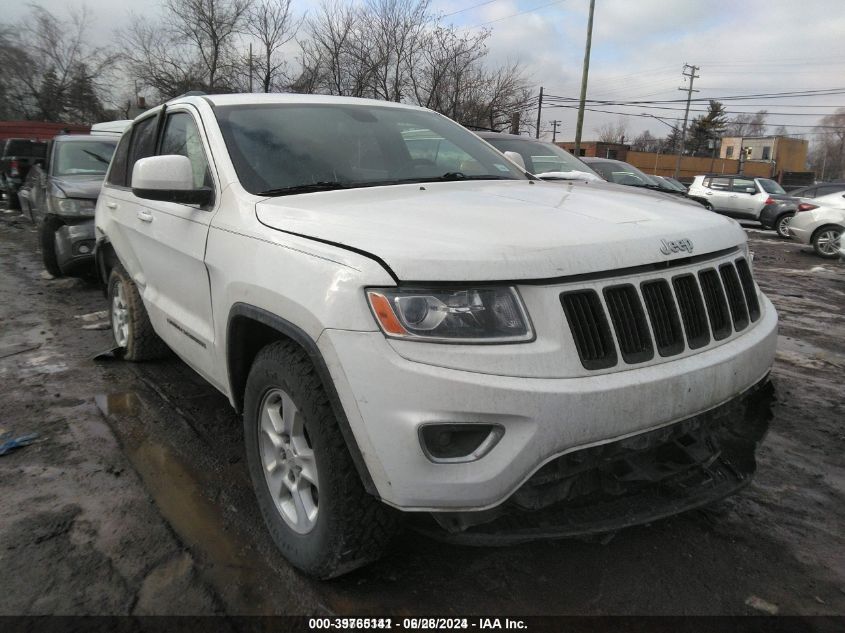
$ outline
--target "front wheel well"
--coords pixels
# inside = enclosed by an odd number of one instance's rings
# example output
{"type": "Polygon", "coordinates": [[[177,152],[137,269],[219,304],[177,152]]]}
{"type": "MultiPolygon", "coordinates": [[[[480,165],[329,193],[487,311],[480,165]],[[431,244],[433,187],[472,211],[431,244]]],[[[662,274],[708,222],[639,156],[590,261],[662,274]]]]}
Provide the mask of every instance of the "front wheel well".
{"type": "Polygon", "coordinates": [[[302,349],[308,357],[315,370],[328,399],[345,442],[366,492],[378,498],[378,492],[356,440],[328,368],[313,338],[296,325],[263,309],[243,303],[237,303],[232,306],[227,325],[226,354],[231,399],[237,412],[243,413],[246,385],[250,370],[259,352],[272,342],[290,340],[302,349]]]}

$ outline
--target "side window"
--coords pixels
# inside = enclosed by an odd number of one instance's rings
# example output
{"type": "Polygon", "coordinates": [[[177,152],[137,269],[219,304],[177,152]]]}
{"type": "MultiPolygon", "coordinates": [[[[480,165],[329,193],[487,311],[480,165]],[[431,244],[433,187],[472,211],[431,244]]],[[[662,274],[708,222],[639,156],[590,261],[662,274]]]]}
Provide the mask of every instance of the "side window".
{"type": "Polygon", "coordinates": [[[190,114],[183,112],[178,112],[169,115],[167,118],[159,152],[159,155],[179,155],[187,157],[191,163],[193,174],[194,188],[208,187],[212,185],[206,157],[197,125],[190,114]]]}
{"type": "Polygon", "coordinates": [[[754,180],[750,179],[740,178],[733,178],[732,190],[733,192],[742,193],[756,193],[757,189],[754,180]]]}
{"type": "Polygon", "coordinates": [[[726,158],[730,158],[733,156],[734,146],[728,146],[726,149],[726,158]]]}
{"type": "Polygon", "coordinates": [[[131,136],[131,132],[127,131],[122,137],[115,151],[106,180],[108,184],[121,187],[125,186],[127,173],[128,153],[131,136]]]}
{"type": "Polygon", "coordinates": [[[131,185],[131,177],[135,162],[140,159],[152,156],[155,152],[155,146],[157,126],[157,117],[153,116],[138,122],[133,128],[131,144],[129,150],[129,160],[126,166],[126,170],[127,176],[126,181],[128,185],[131,185]]]}
{"type": "Polygon", "coordinates": [[[710,181],[709,187],[714,190],[722,191],[726,191],[730,189],[730,179],[726,177],[712,177],[710,181]]]}

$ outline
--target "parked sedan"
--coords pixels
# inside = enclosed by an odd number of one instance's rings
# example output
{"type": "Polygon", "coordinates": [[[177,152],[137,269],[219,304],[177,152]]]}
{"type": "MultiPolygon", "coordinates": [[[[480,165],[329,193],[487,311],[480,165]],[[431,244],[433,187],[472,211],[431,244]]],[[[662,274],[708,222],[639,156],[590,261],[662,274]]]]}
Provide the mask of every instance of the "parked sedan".
{"type": "Polygon", "coordinates": [[[38,161],[32,169],[23,193],[19,198],[26,214],[37,224],[44,267],[50,274],[57,276],[84,271],[93,262],[94,232],[94,210],[104,177],[118,141],[116,137],[97,135],[60,135],[51,140],[46,161],[38,161]]]}
{"type": "Polygon", "coordinates": [[[618,184],[650,189],[680,197],[686,197],[686,190],[681,190],[673,184],[666,183],[646,174],[632,165],[620,160],[591,157],[584,157],[584,161],[606,180],[618,184]]]}
{"type": "Polygon", "coordinates": [[[493,132],[476,132],[476,135],[483,139],[525,170],[545,180],[601,180],[601,176],[582,161],[567,151],[552,143],[536,140],[525,136],[493,132]]]}
{"type": "Polygon", "coordinates": [[[789,223],[789,231],[792,237],[801,243],[811,245],[817,254],[822,257],[831,259],[839,257],[843,231],[845,227],[845,208],[839,208],[828,206],[818,206],[814,204],[802,203],[798,211],[789,223]]]}

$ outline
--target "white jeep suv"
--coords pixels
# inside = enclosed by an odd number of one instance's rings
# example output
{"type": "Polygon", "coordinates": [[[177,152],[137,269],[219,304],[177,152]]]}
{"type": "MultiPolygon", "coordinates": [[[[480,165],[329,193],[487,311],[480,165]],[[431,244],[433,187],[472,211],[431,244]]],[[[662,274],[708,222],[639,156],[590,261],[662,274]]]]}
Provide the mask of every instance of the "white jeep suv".
{"type": "Polygon", "coordinates": [[[292,564],[318,577],[336,576],[377,557],[403,516],[460,541],[499,543],[616,529],[694,507],[732,493],[751,479],[756,446],[765,431],[777,326],[776,312],[754,283],[744,233],[735,223],[699,208],[610,189],[536,181],[466,129],[433,111],[387,102],[304,95],[193,96],[179,98],[141,115],[120,141],[96,208],[96,260],[107,285],[113,334],[127,360],[150,359],[169,348],[224,394],[243,416],[247,461],[261,511],[276,543],[292,564]]]}

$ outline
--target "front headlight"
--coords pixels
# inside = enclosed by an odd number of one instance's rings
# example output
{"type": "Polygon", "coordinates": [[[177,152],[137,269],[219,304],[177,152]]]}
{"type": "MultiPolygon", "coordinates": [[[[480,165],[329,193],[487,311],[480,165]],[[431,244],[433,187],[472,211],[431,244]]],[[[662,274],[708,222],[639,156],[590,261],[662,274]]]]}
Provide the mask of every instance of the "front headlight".
{"type": "Polygon", "coordinates": [[[53,208],[58,215],[71,216],[88,216],[94,214],[95,206],[95,201],[87,199],[61,198],[53,197],[53,208]]]}
{"type": "Polygon", "coordinates": [[[527,313],[516,289],[512,287],[479,287],[454,289],[390,288],[375,288],[367,290],[368,301],[383,332],[390,337],[431,342],[468,343],[498,343],[531,341],[534,336],[527,313]]]}

